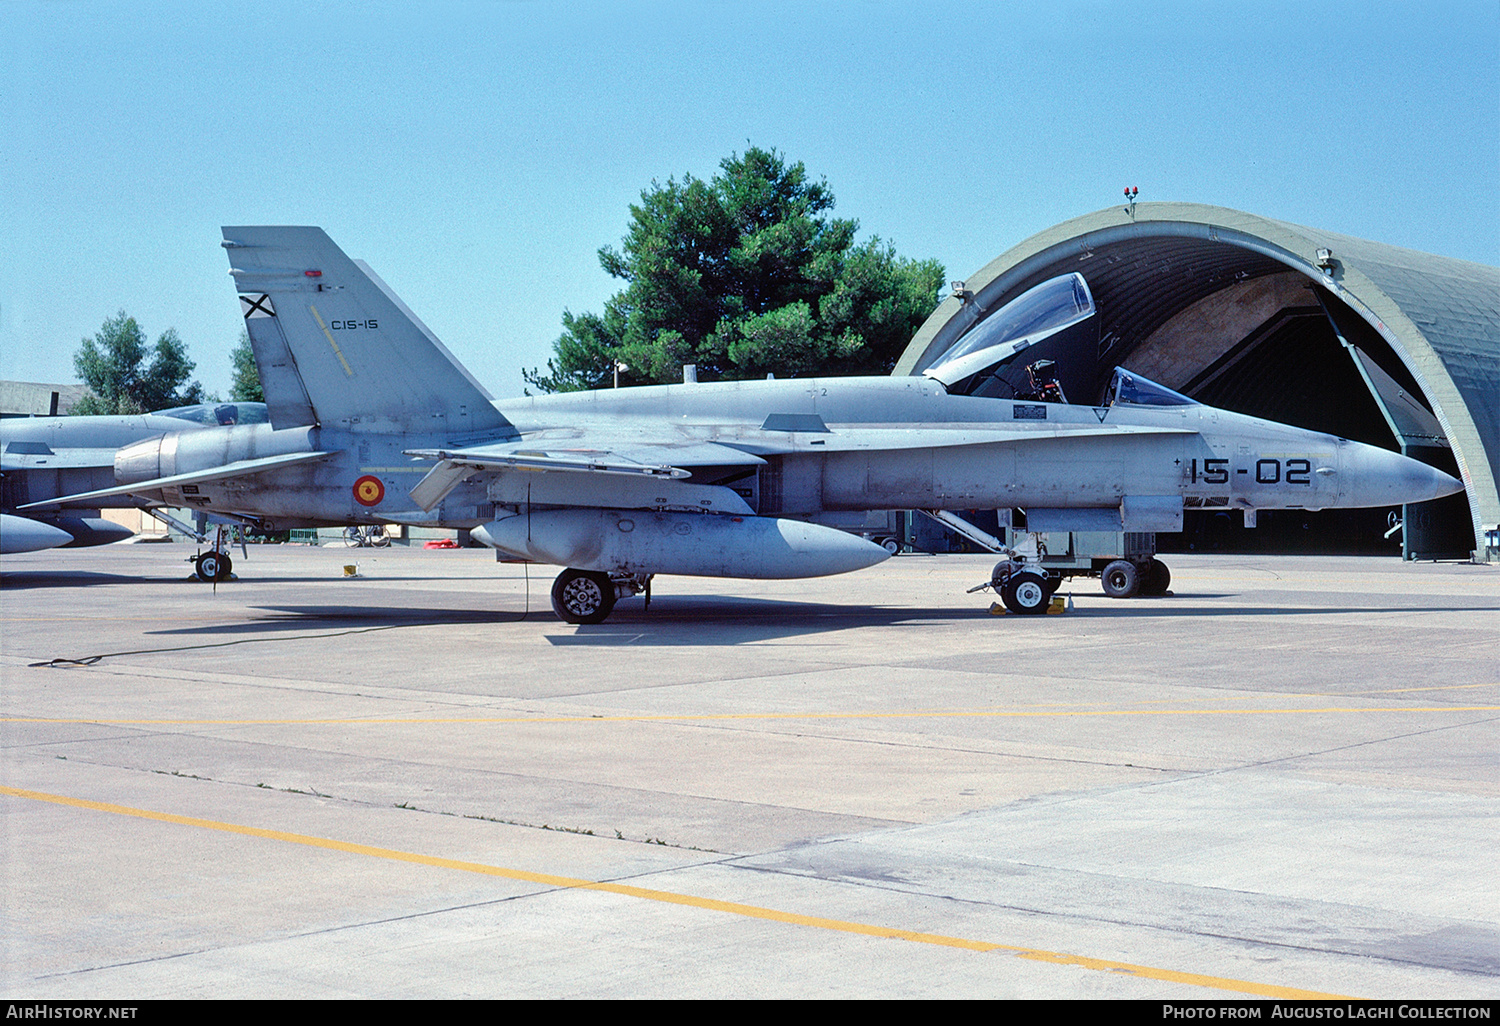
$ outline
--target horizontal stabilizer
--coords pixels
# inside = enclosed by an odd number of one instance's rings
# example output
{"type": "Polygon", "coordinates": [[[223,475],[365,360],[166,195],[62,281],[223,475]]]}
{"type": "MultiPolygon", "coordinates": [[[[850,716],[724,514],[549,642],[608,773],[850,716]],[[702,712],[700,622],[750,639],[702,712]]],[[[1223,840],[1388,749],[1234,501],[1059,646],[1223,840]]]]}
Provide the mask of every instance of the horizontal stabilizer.
{"type": "Polygon", "coordinates": [[[23,505],[18,509],[30,509],[154,491],[191,484],[235,478],[321,459],[329,456],[329,452],[311,452],[286,454],[233,462],[204,470],[136,482],[111,488],[55,498],[23,505]]]}

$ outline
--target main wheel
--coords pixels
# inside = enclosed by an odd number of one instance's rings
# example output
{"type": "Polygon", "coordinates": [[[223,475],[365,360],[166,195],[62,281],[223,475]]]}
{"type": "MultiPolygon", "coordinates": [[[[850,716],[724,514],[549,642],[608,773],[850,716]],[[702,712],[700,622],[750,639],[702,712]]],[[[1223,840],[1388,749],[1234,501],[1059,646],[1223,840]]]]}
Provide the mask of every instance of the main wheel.
{"type": "Polygon", "coordinates": [[[232,561],[228,555],[213,551],[200,554],[195,560],[195,572],[199,579],[205,581],[225,580],[229,578],[232,565],[232,561]]]}
{"type": "Polygon", "coordinates": [[[1169,568],[1158,559],[1152,558],[1146,566],[1141,580],[1139,594],[1147,596],[1162,596],[1166,594],[1170,585],[1171,577],[1169,568]]]}
{"type": "Polygon", "coordinates": [[[603,622],[612,610],[616,599],[616,588],[605,573],[568,569],[558,575],[551,592],[552,605],[557,615],[566,622],[576,624],[595,624],[603,622]]]}
{"type": "Polygon", "coordinates": [[[1140,585],[1140,576],[1135,565],[1127,560],[1116,560],[1105,566],[1101,576],[1101,584],[1106,595],[1112,598],[1127,598],[1136,595],[1140,585]]]}
{"type": "Polygon", "coordinates": [[[1021,615],[1044,613],[1050,600],[1046,579],[1036,574],[1023,572],[1012,574],[1001,587],[1001,599],[1010,611],[1021,615]]]}

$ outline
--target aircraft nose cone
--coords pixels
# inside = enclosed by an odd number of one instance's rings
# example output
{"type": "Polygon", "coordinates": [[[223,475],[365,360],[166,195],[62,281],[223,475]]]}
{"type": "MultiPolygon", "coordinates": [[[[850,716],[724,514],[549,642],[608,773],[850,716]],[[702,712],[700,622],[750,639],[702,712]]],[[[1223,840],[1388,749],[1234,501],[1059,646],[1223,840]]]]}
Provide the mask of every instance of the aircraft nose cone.
{"type": "Polygon", "coordinates": [[[1351,443],[1341,459],[1344,477],[1345,504],[1352,506],[1376,506],[1423,502],[1459,492],[1464,487],[1461,481],[1444,472],[1419,461],[1391,451],[1360,443],[1351,443]]]}

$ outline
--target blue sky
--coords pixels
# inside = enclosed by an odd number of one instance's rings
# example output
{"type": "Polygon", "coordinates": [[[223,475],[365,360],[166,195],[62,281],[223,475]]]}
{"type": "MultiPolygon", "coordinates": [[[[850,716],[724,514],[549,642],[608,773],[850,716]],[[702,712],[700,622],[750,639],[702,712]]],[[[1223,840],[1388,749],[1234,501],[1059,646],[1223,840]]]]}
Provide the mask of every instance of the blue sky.
{"type": "Polygon", "coordinates": [[[315,224],[376,269],[496,396],[520,394],[520,369],[545,363],[565,309],[597,311],[620,284],[599,270],[596,251],[624,235],[629,206],[654,179],[712,176],[722,158],[751,144],[776,148],[828,182],[844,215],[913,258],[937,257],[959,279],[1035,232],[1118,201],[1124,185],[1139,186],[1141,199],[1204,202],[1480,263],[1500,264],[1500,2],[1061,2],[315,3],[210,4],[9,0],[0,4],[0,378],[71,382],[77,344],[123,307],[153,336],[175,326],[210,391],[226,392],[241,321],[218,230],[221,224],[315,224]]]}

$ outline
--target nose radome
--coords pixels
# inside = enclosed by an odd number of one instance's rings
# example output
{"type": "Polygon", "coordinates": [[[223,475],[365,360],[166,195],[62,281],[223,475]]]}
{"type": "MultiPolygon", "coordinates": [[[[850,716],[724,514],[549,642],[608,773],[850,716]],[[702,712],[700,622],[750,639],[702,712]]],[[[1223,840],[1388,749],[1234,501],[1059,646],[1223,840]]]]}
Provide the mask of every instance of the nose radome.
{"type": "Polygon", "coordinates": [[[1461,481],[1438,469],[1401,454],[1362,443],[1350,443],[1341,458],[1343,480],[1340,488],[1342,505],[1356,507],[1391,505],[1428,501],[1461,491],[1464,487],[1461,481]]]}

